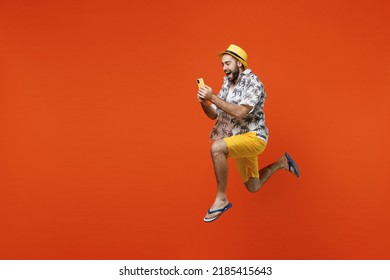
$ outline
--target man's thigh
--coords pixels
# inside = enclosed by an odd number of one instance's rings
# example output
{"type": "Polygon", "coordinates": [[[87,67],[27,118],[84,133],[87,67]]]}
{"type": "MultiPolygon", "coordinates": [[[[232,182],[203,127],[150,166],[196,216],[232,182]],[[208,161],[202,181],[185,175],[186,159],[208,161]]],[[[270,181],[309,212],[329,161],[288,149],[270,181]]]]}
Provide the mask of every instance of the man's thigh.
{"type": "Polygon", "coordinates": [[[233,136],[223,139],[228,147],[228,157],[233,158],[252,158],[256,157],[263,152],[266,146],[266,142],[262,140],[257,137],[255,132],[249,132],[249,133],[238,135],[233,136]]]}
{"type": "Polygon", "coordinates": [[[258,162],[258,157],[256,156],[257,157],[247,158],[236,158],[236,164],[241,178],[244,183],[248,182],[250,178],[254,179],[258,179],[259,177],[258,162]]]}

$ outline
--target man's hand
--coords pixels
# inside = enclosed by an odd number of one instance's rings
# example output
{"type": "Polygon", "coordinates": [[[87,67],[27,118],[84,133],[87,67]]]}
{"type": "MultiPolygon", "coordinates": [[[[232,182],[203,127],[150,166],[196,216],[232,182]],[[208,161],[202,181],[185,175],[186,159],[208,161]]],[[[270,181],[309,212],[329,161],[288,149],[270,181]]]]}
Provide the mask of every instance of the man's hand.
{"type": "Polygon", "coordinates": [[[234,118],[241,119],[248,115],[248,114],[253,107],[248,105],[239,105],[227,102],[215,95],[211,87],[206,85],[199,89],[197,97],[201,104],[203,109],[207,116],[211,119],[215,119],[217,116],[215,109],[211,107],[208,103],[209,100],[211,102],[226,113],[234,117],[234,118]]]}
{"type": "Polygon", "coordinates": [[[199,89],[198,92],[198,97],[199,101],[210,101],[213,96],[215,96],[213,90],[212,92],[212,88],[206,85],[205,86],[199,89]]]}
{"type": "Polygon", "coordinates": [[[198,101],[203,104],[207,103],[207,101],[203,99],[200,98],[199,94],[198,92],[197,97],[198,101]]]}

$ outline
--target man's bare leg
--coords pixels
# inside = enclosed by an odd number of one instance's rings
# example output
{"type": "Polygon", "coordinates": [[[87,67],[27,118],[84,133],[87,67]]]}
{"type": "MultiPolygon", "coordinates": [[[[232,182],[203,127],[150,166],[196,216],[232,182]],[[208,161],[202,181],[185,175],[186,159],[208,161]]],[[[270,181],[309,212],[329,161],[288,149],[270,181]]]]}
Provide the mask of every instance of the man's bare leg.
{"type": "MultiPolygon", "coordinates": [[[[248,181],[244,183],[247,189],[251,192],[257,192],[277,171],[282,170],[289,170],[288,162],[286,156],[282,156],[279,160],[259,170],[259,178],[249,178],[249,180],[248,181]]],[[[294,171],[294,170],[290,171],[295,175],[296,175],[294,171]]]]}
{"type": "MultiPolygon", "coordinates": [[[[214,167],[214,170],[217,182],[217,192],[215,200],[210,210],[214,210],[219,209],[226,207],[229,203],[227,199],[226,192],[228,173],[228,164],[227,160],[228,152],[228,148],[224,140],[218,140],[213,143],[211,147],[211,155],[214,167]]],[[[207,214],[205,218],[209,219],[214,217],[220,214],[218,211],[217,213],[207,214]]]]}

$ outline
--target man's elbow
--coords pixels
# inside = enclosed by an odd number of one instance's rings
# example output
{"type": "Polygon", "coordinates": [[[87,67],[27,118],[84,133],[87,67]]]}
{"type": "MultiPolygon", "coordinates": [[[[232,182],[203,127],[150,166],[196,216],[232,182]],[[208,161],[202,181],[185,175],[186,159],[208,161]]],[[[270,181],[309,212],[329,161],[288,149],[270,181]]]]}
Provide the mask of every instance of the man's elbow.
{"type": "Polygon", "coordinates": [[[238,110],[235,112],[234,112],[233,116],[238,119],[242,119],[246,117],[249,113],[251,109],[251,107],[245,106],[244,108],[244,106],[238,110]]]}
{"type": "Polygon", "coordinates": [[[216,114],[213,114],[208,116],[211,120],[213,120],[217,119],[217,115],[216,114]]]}
{"type": "Polygon", "coordinates": [[[243,111],[239,110],[241,111],[236,112],[233,116],[238,119],[242,119],[246,117],[247,116],[249,112],[246,110],[241,110],[243,111]]]}

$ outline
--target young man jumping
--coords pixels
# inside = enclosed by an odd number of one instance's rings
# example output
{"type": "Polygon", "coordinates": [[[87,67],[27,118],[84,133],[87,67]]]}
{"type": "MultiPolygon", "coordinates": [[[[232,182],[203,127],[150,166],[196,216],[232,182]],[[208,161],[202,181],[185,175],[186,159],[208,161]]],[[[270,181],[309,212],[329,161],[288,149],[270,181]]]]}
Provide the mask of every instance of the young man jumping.
{"type": "Polygon", "coordinates": [[[247,53],[241,48],[232,44],[226,50],[219,53],[225,75],[223,84],[218,95],[214,94],[212,88],[206,85],[198,90],[198,99],[205,114],[212,120],[217,120],[210,134],[210,139],[214,141],[211,147],[211,153],[217,184],[217,194],[214,202],[204,218],[204,222],[212,222],[233,206],[227,198],[226,192],[228,172],[227,158],[234,158],[240,175],[248,191],[255,192],[274,174],[280,170],[287,170],[299,177],[299,169],[287,152],[275,162],[258,171],[258,156],[265,150],[268,140],[268,129],[265,123],[265,117],[263,109],[266,95],[263,85],[256,75],[248,68],[247,59],[247,53]]]}

